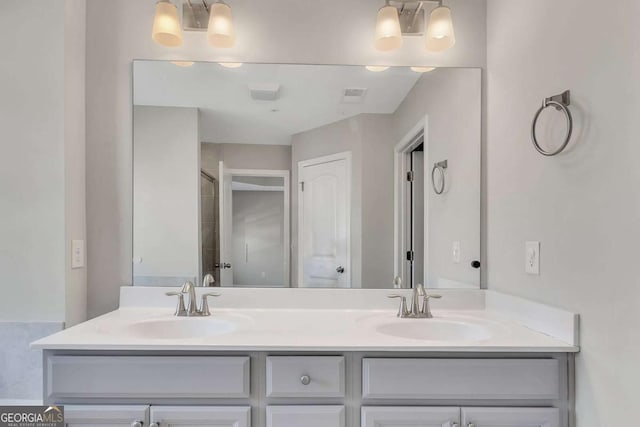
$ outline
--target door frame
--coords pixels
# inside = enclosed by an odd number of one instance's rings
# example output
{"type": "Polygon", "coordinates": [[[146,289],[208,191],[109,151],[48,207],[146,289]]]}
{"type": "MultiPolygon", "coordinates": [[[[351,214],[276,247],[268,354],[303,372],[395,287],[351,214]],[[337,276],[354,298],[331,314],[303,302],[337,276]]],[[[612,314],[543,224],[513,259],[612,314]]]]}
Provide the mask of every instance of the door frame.
{"type": "Polygon", "coordinates": [[[297,230],[297,287],[303,282],[304,273],[303,264],[303,248],[302,241],[303,231],[303,204],[302,189],[301,185],[302,181],[302,170],[306,167],[334,161],[345,160],[346,164],[346,209],[347,213],[346,217],[346,229],[348,232],[348,237],[346,240],[346,250],[347,258],[345,263],[348,274],[348,288],[352,288],[351,253],[351,246],[352,233],[351,226],[352,204],[352,151],[345,151],[324,156],[299,161],[297,172],[298,184],[297,193],[298,197],[297,204],[298,215],[297,230]]]}
{"type": "MultiPolygon", "coordinates": [[[[407,287],[404,265],[406,255],[404,251],[406,244],[406,232],[407,198],[405,189],[406,175],[409,170],[408,154],[419,145],[418,135],[423,134],[425,172],[429,163],[428,148],[428,116],[426,115],[395,145],[394,150],[394,277],[402,277],[402,287],[407,287]]],[[[424,213],[424,232],[427,237],[429,233],[427,184],[425,182],[424,213]]],[[[424,277],[428,278],[429,269],[428,260],[429,239],[424,237],[424,277]]],[[[425,174],[426,181],[429,175],[425,174]]]]}
{"type": "MultiPolygon", "coordinates": [[[[223,168],[224,162],[220,160],[221,172],[230,176],[259,177],[282,177],[284,180],[284,205],[283,258],[284,282],[281,287],[290,287],[291,279],[290,256],[290,170],[284,170],[250,169],[243,169],[223,168]]],[[[221,213],[220,218],[222,226],[226,225],[224,223],[225,219],[222,214],[223,204],[227,202],[225,200],[220,206],[221,213]]],[[[221,189],[219,197],[223,198],[223,181],[219,185],[221,189]]],[[[220,232],[221,246],[222,253],[222,241],[225,237],[220,232]]],[[[235,287],[234,283],[231,287],[235,287]]]]}

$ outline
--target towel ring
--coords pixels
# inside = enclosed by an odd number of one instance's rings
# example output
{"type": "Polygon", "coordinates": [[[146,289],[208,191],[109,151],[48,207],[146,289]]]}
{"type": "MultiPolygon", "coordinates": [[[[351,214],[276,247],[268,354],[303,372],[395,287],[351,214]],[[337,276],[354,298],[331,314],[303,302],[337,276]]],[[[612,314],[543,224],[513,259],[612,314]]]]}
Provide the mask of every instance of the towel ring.
{"type": "Polygon", "coordinates": [[[445,189],[445,171],[448,167],[448,162],[449,161],[445,160],[434,164],[432,169],[431,176],[432,186],[434,191],[437,195],[441,195],[445,189]],[[436,184],[435,175],[436,171],[439,171],[441,175],[441,184],[439,188],[436,184]]]}
{"type": "Polygon", "coordinates": [[[544,100],[542,106],[537,111],[532,122],[531,135],[535,149],[541,154],[545,156],[554,156],[562,152],[566,147],[570,141],[573,129],[573,120],[572,115],[568,107],[570,104],[570,91],[567,90],[561,94],[553,96],[544,100]],[[555,107],[555,109],[564,113],[567,124],[567,133],[563,142],[559,148],[554,151],[545,151],[540,145],[536,133],[536,127],[539,117],[543,110],[551,106],[555,107]]]}

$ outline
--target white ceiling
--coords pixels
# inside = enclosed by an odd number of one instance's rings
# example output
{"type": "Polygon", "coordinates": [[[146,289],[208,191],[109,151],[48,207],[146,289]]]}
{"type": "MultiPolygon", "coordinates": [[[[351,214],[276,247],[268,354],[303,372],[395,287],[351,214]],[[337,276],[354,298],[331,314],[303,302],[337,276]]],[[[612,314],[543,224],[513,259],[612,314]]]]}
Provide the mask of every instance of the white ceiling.
{"type": "Polygon", "coordinates": [[[393,113],[422,75],[403,67],[392,68],[380,73],[371,72],[360,66],[247,64],[235,69],[225,68],[216,63],[196,63],[190,67],[180,67],[166,61],[134,61],[134,105],[197,107],[201,111],[200,123],[201,141],[215,143],[237,143],[290,145],[292,135],[363,113],[393,113]],[[279,98],[274,101],[256,101],[251,98],[249,87],[267,84],[280,84],[279,98]],[[343,103],[342,96],[345,88],[367,88],[361,103],[343,103]]]}

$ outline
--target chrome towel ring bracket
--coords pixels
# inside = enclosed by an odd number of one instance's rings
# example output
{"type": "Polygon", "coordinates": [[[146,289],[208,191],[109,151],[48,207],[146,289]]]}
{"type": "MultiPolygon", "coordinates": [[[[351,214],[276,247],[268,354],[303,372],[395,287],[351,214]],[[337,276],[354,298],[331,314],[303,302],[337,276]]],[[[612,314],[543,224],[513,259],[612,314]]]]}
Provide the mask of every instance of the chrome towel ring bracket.
{"type": "Polygon", "coordinates": [[[436,194],[440,195],[444,192],[445,188],[445,171],[448,167],[448,160],[443,160],[443,161],[435,163],[432,169],[431,176],[431,180],[433,189],[436,194]],[[436,171],[439,171],[441,176],[440,185],[436,184],[436,171]]]}
{"type": "Polygon", "coordinates": [[[569,109],[570,101],[570,91],[568,90],[560,94],[544,99],[542,106],[537,111],[532,122],[531,135],[535,149],[541,154],[545,156],[554,156],[562,152],[570,142],[573,130],[573,118],[569,109]],[[543,110],[551,106],[557,110],[563,112],[567,122],[567,133],[562,145],[554,151],[547,151],[541,147],[536,134],[536,130],[537,122],[543,110]]]}

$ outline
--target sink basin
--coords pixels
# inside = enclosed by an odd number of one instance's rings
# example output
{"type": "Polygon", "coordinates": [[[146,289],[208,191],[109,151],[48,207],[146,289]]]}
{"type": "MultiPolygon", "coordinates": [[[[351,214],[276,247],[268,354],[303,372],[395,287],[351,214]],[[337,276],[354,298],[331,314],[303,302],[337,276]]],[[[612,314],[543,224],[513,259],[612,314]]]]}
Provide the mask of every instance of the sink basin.
{"type": "Polygon", "coordinates": [[[175,317],[177,318],[147,320],[134,323],[130,325],[126,328],[126,333],[132,336],[151,339],[185,339],[206,337],[219,335],[231,332],[237,328],[234,322],[222,319],[206,318],[199,318],[175,317]]]}
{"type": "Polygon", "coordinates": [[[485,327],[460,321],[455,321],[435,319],[400,319],[400,320],[380,325],[376,328],[377,332],[387,335],[401,338],[434,341],[481,341],[491,338],[491,333],[485,327]]]}

